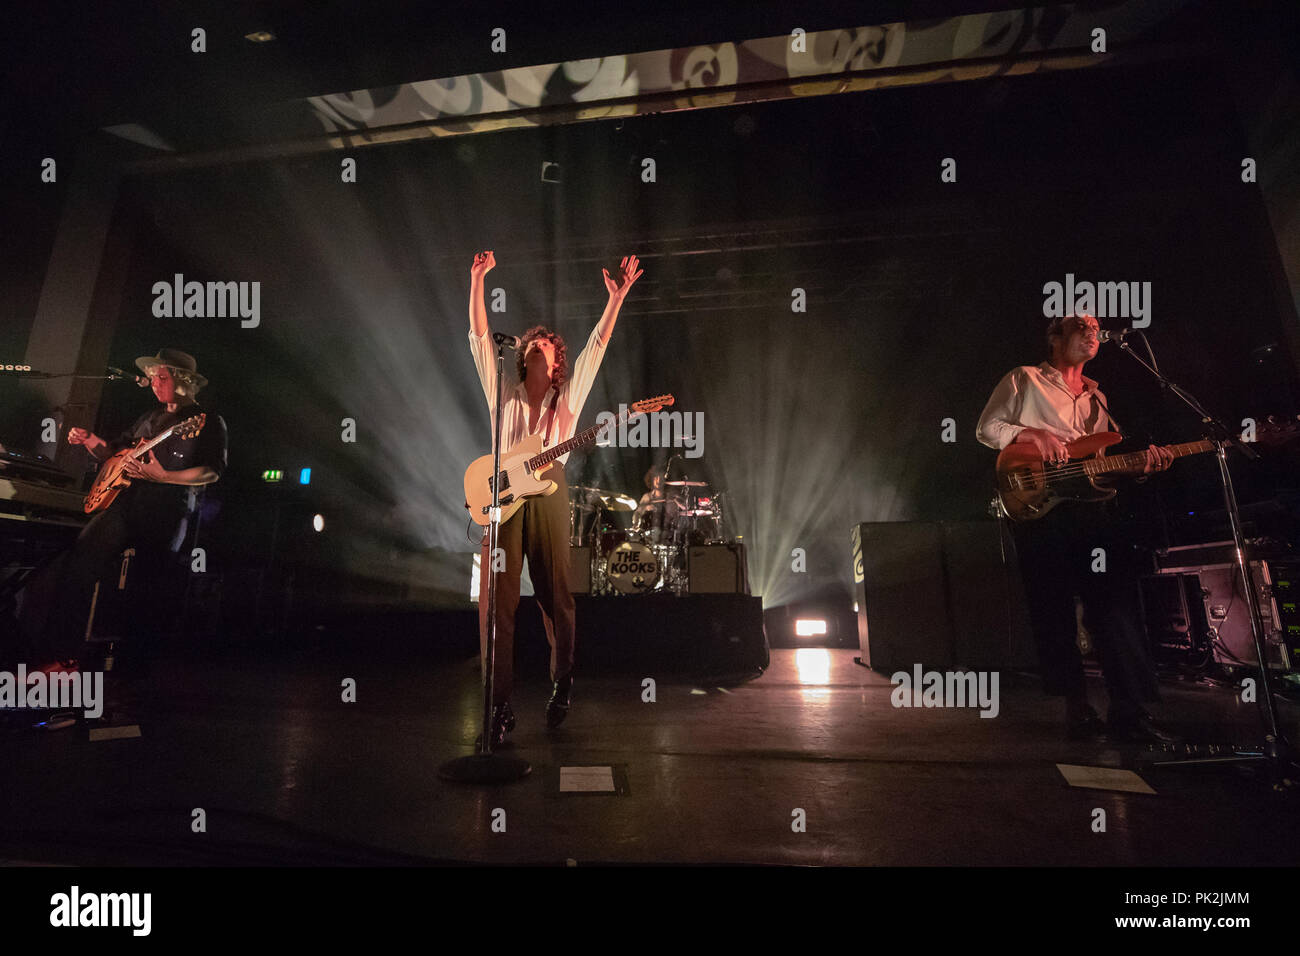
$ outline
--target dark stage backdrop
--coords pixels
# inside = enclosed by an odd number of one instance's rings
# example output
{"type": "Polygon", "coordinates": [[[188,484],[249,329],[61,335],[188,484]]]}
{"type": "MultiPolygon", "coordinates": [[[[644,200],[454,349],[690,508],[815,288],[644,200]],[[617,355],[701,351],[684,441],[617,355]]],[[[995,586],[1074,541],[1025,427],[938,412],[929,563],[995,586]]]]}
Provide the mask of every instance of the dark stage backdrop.
{"type": "MultiPolygon", "coordinates": [[[[468,267],[475,250],[493,248],[499,264],[486,286],[505,289],[507,313],[489,315],[495,329],[517,333],[538,322],[558,327],[575,357],[606,302],[600,270],[635,252],[646,270],[627,300],[581,426],[622,402],[671,390],[682,413],[703,413],[703,456],[675,466],[724,490],[733,528],[749,545],[751,584],[769,606],[851,592],[849,529],[860,521],[972,519],[985,516],[994,453],[974,441],[975,422],[993,385],[1009,368],[1044,358],[1043,283],[1078,279],[1152,283],[1150,338],[1165,370],[1230,419],[1292,410],[1292,368],[1282,351],[1270,369],[1253,366],[1252,350],[1284,339],[1265,289],[1268,256],[1276,254],[1256,188],[1240,183],[1241,135],[1218,79],[1187,66],[1164,66],[992,80],[352,150],[358,182],[340,183],[340,154],[156,176],[129,183],[118,214],[137,217],[134,257],[113,351],[116,365],[169,344],[193,352],[212,383],[204,399],[229,422],[232,472],[212,493],[223,505],[208,540],[234,564],[266,528],[270,491],[255,478],[266,467],[315,469],[300,506],[327,514],[327,532],[310,546],[313,559],[378,579],[415,573],[444,595],[467,594],[467,539],[460,479],[467,461],[489,450],[488,414],[467,346],[468,267]],[[187,279],[261,282],[260,326],[244,330],[237,319],[154,318],[152,284],[178,273],[187,279]],[[542,161],[559,163],[560,183],[540,182],[542,161]],[[940,182],[943,158],[957,160],[957,182],[940,182]],[[341,441],[343,418],[356,420],[356,443],[341,441]],[[793,289],[806,292],[807,312],[791,312],[793,289]],[[794,548],[806,549],[806,572],[792,571],[794,548]],[[643,159],[655,160],[656,182],[642,182],[643,159]],[[956,442],[942,441],[945,418],[955,421],[956,442]]],[[[1106,351],[1087,371],[1101,381],[1116,414],[1135,435],[1169,441],[1196,434],[1196,423],[1163,398],[1126,357],[1106,351]]],[[[640,494],[643,471],[679,449],[601,448],[573,458],[568,480],[640,494]]],[[[1181,462],[1162,485],[1168,509],[1214,505],[1212,461],[1181,462]]],[[[107,394],[99,430],[112,431],[145,409],[147,393],[126,388],[107,394]]]]}

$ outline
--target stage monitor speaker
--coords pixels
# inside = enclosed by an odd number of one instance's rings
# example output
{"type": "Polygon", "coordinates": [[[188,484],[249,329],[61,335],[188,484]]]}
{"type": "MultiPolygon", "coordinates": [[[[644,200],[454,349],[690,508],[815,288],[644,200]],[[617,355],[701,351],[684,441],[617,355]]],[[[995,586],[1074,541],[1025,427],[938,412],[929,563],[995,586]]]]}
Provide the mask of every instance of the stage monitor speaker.
{"type": "Polygon", "coordinates": [[[690,594],[730,593],[748,594],[747,572],[744,545],[739,543],[722,544],[688,547],[688,589],[690,594]]]}
{"type": "Polygon", "coordinates": [[[864,664],[884,672],[911,669],[917,662],[928,667],[964,666],[974,668],[1033,667],[1037,660],[1010,536],[1004,538],[997,521],[864,523],[854,530],[855,598],[858,605],[859,642],[864,664]]]}
{"type": "Polygon", "coordinates": [[[570,565],[569,580],[571,594],[591,594],[591,584],[592,548],[588,546],[570,546],[570,565]]]}
{"type": "Polygon", "coordinates": [[[924,522],[861,523],[859,526],[861,580],[855,581],[855,598],[859,606],[859,640],[863,664],[881,672],[910,671],[914,664],[943,667],[953,663],[953,630],[947,598],[943,567],[943,535],[939,524],[924,522]]]}

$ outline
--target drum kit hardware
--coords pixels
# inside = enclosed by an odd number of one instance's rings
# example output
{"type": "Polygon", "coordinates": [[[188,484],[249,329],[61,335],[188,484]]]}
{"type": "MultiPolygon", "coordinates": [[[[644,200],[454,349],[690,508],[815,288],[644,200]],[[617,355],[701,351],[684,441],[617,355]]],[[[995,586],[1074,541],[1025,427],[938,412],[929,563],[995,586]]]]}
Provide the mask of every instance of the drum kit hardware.
{"type": "Polygon", "coordinates": [[[706,481],[683,480],[663,481],[663,493],[647,495],[638,506],[636,499],[616,491],[579,485],[569,487],[571,546],[591,546],[592,561],[592,593],[604,595],[667,592],[682,595],[689,590],[688,548],[693,545],[726,543],[733,539],[723,537],[723,492],[712,491],[706,481]]]}

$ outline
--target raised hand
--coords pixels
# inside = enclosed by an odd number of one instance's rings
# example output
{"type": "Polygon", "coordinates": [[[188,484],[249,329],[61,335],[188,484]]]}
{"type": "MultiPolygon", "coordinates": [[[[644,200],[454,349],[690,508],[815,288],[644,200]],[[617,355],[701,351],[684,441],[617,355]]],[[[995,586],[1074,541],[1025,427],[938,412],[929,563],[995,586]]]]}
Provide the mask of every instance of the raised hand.
{"type": "Polygon", "coordinates": [[[493,251],[487,250],[476,254],[471,269],[471,276],[475,278],[482,277],[496,265],[493,251]]]}
{"type": "Polygon", "coordinates": [[[613,278],[606,269],[602,269],[605,285],[611,297],[623,299],[635,281],[645,271],[639,268],[639,261],[636,255],[622,258],[618,276],[613,278]]]}
{"type": "Polygon", "coordinates": [[[67,439],[70,444],[77,445],[85,444],[96,436],[84,428],[74,427],[67,432],[67,439]]]}

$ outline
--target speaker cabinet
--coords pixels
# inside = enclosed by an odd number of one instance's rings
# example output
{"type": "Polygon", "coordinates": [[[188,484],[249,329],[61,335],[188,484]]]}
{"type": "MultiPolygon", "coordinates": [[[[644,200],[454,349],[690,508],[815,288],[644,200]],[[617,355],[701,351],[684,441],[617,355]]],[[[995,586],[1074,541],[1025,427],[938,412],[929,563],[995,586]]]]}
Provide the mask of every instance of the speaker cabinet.
{"type": "Polygon", "coordinates": [[[570,546],[570,558],[569,581],[571,594],[591,594],[592,547],[588,546],[570,546]]]}
{"type": "Polygon", "coordinates": [[[736,543],[688,547],[688,560],[689,594],[713,594],[722,593],[749,594],[744,544],[736,543]]]}
{"type": "Polygon", "coordinates": [[[855,597],[859,606],[859,639],[863,663],[873,669],[888,672],[911,669],[916,662],[930,667],[951,665],[953,658],[953,630],[943,579],[942,532],[938,523],[914,522],[867,523],[859,526],[863,578],[856,584],[855,597]]]}
{"type": "Polygon", "coordinates": [[[940,668],[959,666],[988,669],[1033,665],[1035,652],[1008,534],[1005,543],[997,521],[972,522],[897,522],[860,524],[854,533],[854,594],[858,607],[859,642],[863,662],[873,669],[888,672],[911,669],[915,664],[940,668]]]}

